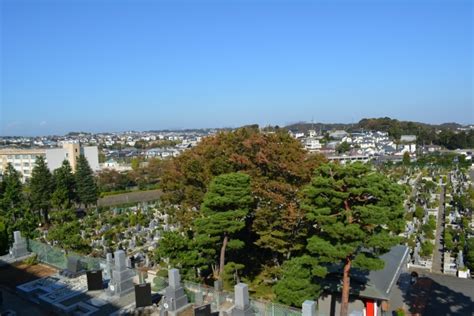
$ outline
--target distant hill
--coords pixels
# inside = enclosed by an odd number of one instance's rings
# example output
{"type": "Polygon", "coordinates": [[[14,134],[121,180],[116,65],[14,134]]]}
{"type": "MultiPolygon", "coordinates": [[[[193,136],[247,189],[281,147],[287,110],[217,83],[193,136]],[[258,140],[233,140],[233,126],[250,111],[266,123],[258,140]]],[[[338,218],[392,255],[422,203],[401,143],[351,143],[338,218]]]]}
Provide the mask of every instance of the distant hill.
{"type": "Polygon", "coordinates": [[[474,130],[466,131],[460,131],[457,129],[464,126],[457,123],[444,123],[439,125],[408,121],[401,121],[387,117],[383,118],[365,118],[354,124],[345,124],[337,123],[333,124],[319,123],[310,123],[302,122],[289,125],[284,128],[296,132],[306,132],[311,129],[324,132],[330,130],[341,129],[350,132],[365,130],[366,131],[383,131],[388,132],[390,137],[399,140],[402,135],[417,135],[417,144],[422,145],[432,144],[441,145],[449,149],[466,148],[474,148],[474,130]]]}

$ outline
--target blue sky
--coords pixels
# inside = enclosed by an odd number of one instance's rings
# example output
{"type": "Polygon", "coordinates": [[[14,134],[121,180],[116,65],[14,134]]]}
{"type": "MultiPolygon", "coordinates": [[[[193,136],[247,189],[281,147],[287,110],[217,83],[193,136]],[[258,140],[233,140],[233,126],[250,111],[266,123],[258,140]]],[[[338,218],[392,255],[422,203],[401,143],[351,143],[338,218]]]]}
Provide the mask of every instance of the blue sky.
{"type": "Polygon", "coordinates": [[[62,134],[71,131],[109,131],[238,126],[251,123],[281,125],[299,121],[356,122],[362,118],[388,116],[400,119],[437,123],[454,121],[464,123],[474,123],[473,86],[473,2],[456,0],[384,1],[175,1],[67,0],[47,1],[1,0],[1,78],[0,135],[62,134]]]}

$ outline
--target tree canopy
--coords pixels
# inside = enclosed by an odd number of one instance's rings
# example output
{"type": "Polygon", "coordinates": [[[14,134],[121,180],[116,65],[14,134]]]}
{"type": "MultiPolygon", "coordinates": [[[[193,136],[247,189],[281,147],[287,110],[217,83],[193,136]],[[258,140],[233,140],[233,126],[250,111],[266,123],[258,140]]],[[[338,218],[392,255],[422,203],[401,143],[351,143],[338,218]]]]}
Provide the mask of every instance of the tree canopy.
{"type": "Polygon", "coordinates": [[[292,252],[301,250],[306,228],[304,217],[298,206],[297,191],[310,181],[312,172],[316,166],[326,159],[319,155],[308,155],[299,142],[293,138],[285,130],[276,130],[270,133],[264,133],[252,126],[233,131],[221,132],[214,136],[204,138],[200,144],[165,163],[161,185],[164,192],[164,199],[174,204],[181,204],[184,210],[179,213],[178,221],[185,227],[190,227],[192,220],[197,214],[192,208],[199,208],[212,178],[225,173],[240,172],[248,174],[252,178],[251,189],[256,203],[253,215],[252,230],[256,235],[255,243],[260,247],[276,253],[279,261],[290,256],[292,252]]]}
{"type": "Polygon", "coordinates": [[[351,267],[370,270],[383,268],[383,261],[378,257],[400,241],[397,235],[404,227],[403,188],[383,175],[373,170],[368,165],[357,163],[344,166],[330,163],[323,165],[316,169],[314,176],[310,184],[304,189],[302,207],[306,212],[307,217],[315,227],[315,231],[309,239],[306,247],[309,253],[321,263],[332,264],[341,263],[343,267],[343,282],[341,315],[346,315],[348,305],[350,274],[351,267]]]}
{"type": "Polygon", "coordinates": [[[80,155],[77,162],[77,169],[75,175],[75,180],[77,191],[77,195],[79,202],[84,204],[86,206],[97,203],[98,195],[98,190],[92,170],[87,160],[84,155],[80,155]]]}

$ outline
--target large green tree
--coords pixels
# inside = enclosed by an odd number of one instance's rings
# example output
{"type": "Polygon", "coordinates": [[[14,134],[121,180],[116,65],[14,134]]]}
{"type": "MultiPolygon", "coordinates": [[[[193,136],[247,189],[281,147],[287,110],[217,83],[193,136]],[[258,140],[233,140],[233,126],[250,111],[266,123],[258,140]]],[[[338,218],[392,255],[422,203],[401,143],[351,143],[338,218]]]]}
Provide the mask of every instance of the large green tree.
{"type": "Polygon", "coordinates": [[[377,257],[386,252],[400,241],[397,235],[404,227],[403,188],[385,176],[375,171],[368,165],[357,163],[344,166],[330,163],[320,166],[316,171],[311,183],[304,190],[302,207],[306,212],[308,218],[314,225],[316,233],[308,239],[307,250],[322,263],[333,264],[341,264],[343,268],[342,275],[342,298],[341,315],[346,316],[348,312],[351,267],[371,270],[383,268],[383,261],[377,257]]]}
{"type": "Polygon", "coordinates": [[[43,218],[44,223],[47,223],[49,221],[48,216],[48,212],[51,207],[51,199],[54,188],[54,184],[52,175],[48,168],[44,157],[39,155],[36,159],[35,165],[32,171],[32,176],[29,183],[30,191],[31,205],[33,209],[39,211],[43,218]]]}
{"type": "Polygon", "coordinates": [[[326,272],[325,268],[321,267],[320,262],[314,257],[308,255],[304,255],[299,257],[295,257],[285,262],[282,267],[282,273],[281,280],[272,288],[277,296],[277,300],[286,305],[301,306],[305,300],[315,300],[319,295],[321,291],[321,278],[325,276],[326,272]]]}
{"type": "Polygon", "coordinates": [[[194,228],[197,233],[196,240],[200,243],[202,247],[214,251],[210,254],[220,252],[218,264],[212,264],[215,277],[221,279],[224,272],[226,253],[227,248],[232,249],[240,249],[244,247],[244,242],[238,238],[238,233],[242,231],[246,225],[246,219],[253,204],[251,192],[250,177],[242,173],[230,173],[215,177],[211,183],[208,191],[201,206],[201,217],[197,218],[194,223],[194,228]]]}
{"type": "Polygon", "coordinates": [[[79,155],[77,162],[77,169],[75,173],[75,180],[77,191],[77,196],[80,203],[84,204],[85,207],[97,203],[98,197],[98,189],[95,181],[93,172],[87,160],[84,155],[79,155]]]}
{"type": "Polygon", "coordinates": [[[2,176],[2,194],[0,198],[0,216],[3,216],[5,223],[10,243],[13,238],[13,231],[18,230],[22,232],[23,236],[30,238],[34,235],[37,224],[37,217],[33,215],[30,208],[28,205],[23,193],[23,187],[20,173],[16,171],[12,164],[9,163],[6,168],[2,176]]]}
{"type": "Polygon", "coordinates": [[[157,263],[166,259],[169,266],[179,268],[181,273],[186,280],[198,281],[199,279],[198,269],[206,268],[206,261],[200,254],[198,246],[194,240],[185,234],[178,232],[165,232],[163,235],[159,245],[155,252],[155,256],[157,263]]]}
{"type": "Polygon", "coordinates": [[[53,174],[54,184],[54,191],[52,195],[52,202],[53,206],[57,209],[67,209],[71,208],[73,204],[77,197],[76,194],[76,183],[75,178],[72,172],[72,168],[67,160],[64,160],[60,168],[56,169],[53,174]]]}

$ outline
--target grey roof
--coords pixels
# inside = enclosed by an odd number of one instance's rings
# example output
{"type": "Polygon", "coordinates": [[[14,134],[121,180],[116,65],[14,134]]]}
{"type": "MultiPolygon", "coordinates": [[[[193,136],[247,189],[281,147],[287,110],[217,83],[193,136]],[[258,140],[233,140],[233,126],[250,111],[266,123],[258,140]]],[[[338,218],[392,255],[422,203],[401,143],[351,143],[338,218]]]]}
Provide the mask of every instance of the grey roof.
{"type": "MultiPolygon", "coordinates": [[[[351,294],[374,299],[388,300],[390,291],[398,278],[403,268],[407,261],[409,254],[409,248],[403,245],[398,245],[391,248],[391,250],[380,257],[385,263],[383,270],[369,271],[359,270],[355,268],[351,269],[351,294]]],[[[340,283],[340,277],[336,277],[329,281],[328,289],[333,292],[338,292],[341,290],[340,283]]],[[[342,270],[342,265],[334,265],[328,269],[333,272],[342,270]]]]}
{"type": "MultiPolygon", "coordinates": [[[[402,269],[408,258],[409,252],[409,248],[403,245],[398,245],[393,247],[390,251],[379,257],[385,262],[384,268],[381,270],[370,271],[367,277],[367,285],[365,290],[361,291],[360,296],[369,296],[366,290],[370,290],[371,294],[379,293],[387,297],[399,276],[402,269]],[[369,289],[373,287],[372,291],[369,289]]],[[[359,271],[355,270],[350,274],[356,279],[359,271]]]]}

